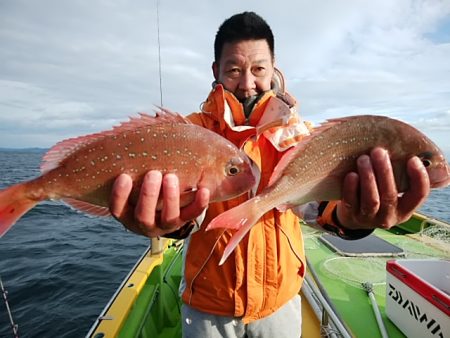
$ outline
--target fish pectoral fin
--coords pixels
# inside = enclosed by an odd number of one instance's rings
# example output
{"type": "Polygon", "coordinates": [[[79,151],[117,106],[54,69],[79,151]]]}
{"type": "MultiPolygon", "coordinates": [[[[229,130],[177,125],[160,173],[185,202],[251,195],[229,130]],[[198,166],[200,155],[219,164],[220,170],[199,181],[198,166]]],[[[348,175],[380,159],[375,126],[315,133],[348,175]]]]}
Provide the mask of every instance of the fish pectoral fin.
{"type": "Polygon", "coordinates": [[[183,191],[180,194],[180,206],[183,207],[191,203],[195,200],[196,193],[198,189],[195,187],[193,188],[187,188],[183,191]]]}
{"type": "Polygon", "coordinates": [[[83,212],[96,216],[103,216],[101,217],[111,216],[111,214],[109,210],[109,208],[92,204],[87,202],[74,199],[70,198],[64,198],[63,201],[72,207],[83,212]]]}

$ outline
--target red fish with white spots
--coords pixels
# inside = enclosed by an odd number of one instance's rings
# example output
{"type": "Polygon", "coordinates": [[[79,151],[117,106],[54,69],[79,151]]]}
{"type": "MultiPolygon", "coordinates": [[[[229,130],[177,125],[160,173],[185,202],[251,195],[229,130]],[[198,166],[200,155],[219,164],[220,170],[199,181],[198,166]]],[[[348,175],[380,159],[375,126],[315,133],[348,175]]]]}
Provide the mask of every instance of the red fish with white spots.
{"type": "Polygon", "coordinates": [[[137,201],[143,176],[150,170],[158,170],[164,173],[175,173],[180,180],[181,206],[189,204],[194,198],[196,189],[204,187],[210,190],[211,202],[233,198],[251,189],[256,182],[249,160],[244,153],[223,137],[206,129],[191,123],[180,115],[164,111],[153,117],[144,114],[108,131],[63,141],[54,146],[44,157],[41,168],[42,176],[30,181],[12,186],[0,192],[0,238],[24,214],[42,200],[51,199],[61,199],[77,209],[94,215],[105,216],[110,215],[108,207],[111,189],[115,178],[122,173],[129,174],[133,180],[132,203],[137,201]]]}
{"type": "Polygon", "coordinates": [[[276,167],[267,187],[258,195],[244,203],[218,216],[210,222],[207,229],[223,228],[238,229],[231,239],[224,252],[221,262],[222,264],[254,224],[268,211],[276,207],[282,211],[293,206],[313,201],[341,199],[341,189],[343,180],[346,174],[356,170],[356,159],[363,154],[369,154],[372,149],[377,146],[387,149],[391,160],[398,191],[403,192],[407,190],[408,180],[406,170],[406,163],[413,156],[418,156],[425,166],[429,176],[431,188],[447,187],[450,183],[450,171],[449,166],[441,151],[422,133],[408,124],[382,116],[356,116],[331,120],[321,126],[285,155],[276,167]]]}

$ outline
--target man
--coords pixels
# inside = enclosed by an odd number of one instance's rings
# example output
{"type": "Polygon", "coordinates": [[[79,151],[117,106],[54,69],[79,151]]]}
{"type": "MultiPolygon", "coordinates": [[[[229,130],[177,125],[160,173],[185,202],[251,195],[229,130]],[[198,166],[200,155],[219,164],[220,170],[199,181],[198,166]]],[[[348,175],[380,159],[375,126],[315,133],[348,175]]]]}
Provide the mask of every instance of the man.
{"type": "MultiPolygon", "coordinates": [[[[190,235],[185,244],[184,280],[182,284],[183,315],[183,337],[299,337],[301,333],[300,301],[297,294],[305,272],[305,260],[299,220],[292,210],[281,212],[275,209],[265,214],[244,238],[231,256],[221,267],[217,265],[233,231],[216,230],[205,232],[206,225],[217,215],[249,198],[246,194],[229,201],[209,204],[209,190],[200,188],[193,203],[180,209],[178,179],[173,173],[162,176],[160,172],[152,171],[145,176],[137,206],[128,205],[128,196],[131,190],[131,179],[126,175],[119,176],[114,185],[110,207],[113,214],[131,230],[149,237],[188,234],[196,222],[201,228],[190,235]],[[159,213],[155,208],[160,191],[163,197],[163,208],[159,213]]],[[[301,140],[308,130],[296,117],[294,100],[285,92],[282,78],[275,68],[274,41],[271,29],[264,20],[253,12],[245,12],[231,17],[220,26],[215,39],[215,59],[212,68],[215,80],[214,88],[203,105],[202,112],[190,115],[191,121],[219,133],[243,148],[261,171],[258,192],[266,186],[276,164],[287,149],[301,140]],[[258,137],[247,136],[267,121],[275,111],[267,107],[276,107],[275,114],[287,114],[290,123],[268,130],[258,137]]],[[[322,202],[318,208],[318,221],[324,229],[344,238],[354,239],[366,236],[376,227],[389,228],[408,219],[429,193],[428,176],[420,160],[414,156],[407,164],[411,188],[399,199],[389,158],[385,150],[378,148],[357,159],[358,171],[347,175],[343,183],[343,197],[341,201],[322,202]]]]}

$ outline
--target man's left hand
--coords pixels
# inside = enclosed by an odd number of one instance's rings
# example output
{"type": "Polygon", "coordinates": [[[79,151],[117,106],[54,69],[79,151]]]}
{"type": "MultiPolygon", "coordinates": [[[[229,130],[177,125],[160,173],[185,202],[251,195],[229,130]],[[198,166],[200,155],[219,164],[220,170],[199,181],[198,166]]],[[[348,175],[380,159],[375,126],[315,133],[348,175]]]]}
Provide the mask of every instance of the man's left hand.
{"type": "Polygon", "coordinates": [[[386,150],[381,148],[374,148],[370,155],[362,155],[357,160],[357,173],[353,172],[346,175],[343,185],[342,199],[337,206],[337,214],[339,222],[347,229],[364,229],[383,228],[388,229],[409,219],[413,213],[426,199],[430,191],[430,184],[427,171],[418,157],[413,157],[408,160],[406,169],[409,180],[409,188],[403,195],[399,196],[396,186],[390,159],[386,150]]]}

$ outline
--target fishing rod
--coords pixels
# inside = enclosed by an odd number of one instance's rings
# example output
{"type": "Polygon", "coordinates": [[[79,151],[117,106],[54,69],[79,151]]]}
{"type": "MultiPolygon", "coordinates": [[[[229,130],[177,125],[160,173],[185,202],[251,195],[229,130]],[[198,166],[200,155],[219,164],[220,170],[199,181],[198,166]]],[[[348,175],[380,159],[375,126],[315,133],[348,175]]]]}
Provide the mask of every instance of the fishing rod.
{"type": "Polygon", "coordinates": [[[157,24],[157,28],[158,48],[158,57],[159,75],[160,103],[160,107],[163,107],[163,102],[162,83],[162,74],[161,57],[161,53],[160,34],[160,30],[159,11],[159,0],[156,0],[156,4],[157,24]]]}
{"type": "Polygon", "coordinates": [[[14,321],[7,297],[8,293],[6,289],[5,289],[0,275],[0,287],[3,297],[6,308],[9,318],[10,323],[13,331],[13,337],[15,338],[19,338],[18,331],[18,326],[14,321]]]}

